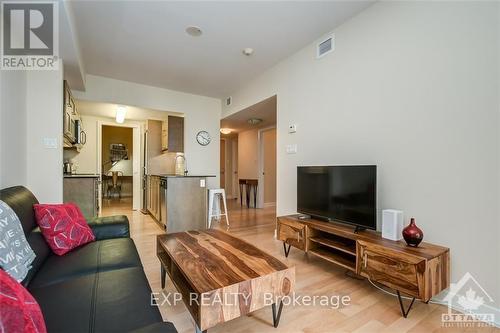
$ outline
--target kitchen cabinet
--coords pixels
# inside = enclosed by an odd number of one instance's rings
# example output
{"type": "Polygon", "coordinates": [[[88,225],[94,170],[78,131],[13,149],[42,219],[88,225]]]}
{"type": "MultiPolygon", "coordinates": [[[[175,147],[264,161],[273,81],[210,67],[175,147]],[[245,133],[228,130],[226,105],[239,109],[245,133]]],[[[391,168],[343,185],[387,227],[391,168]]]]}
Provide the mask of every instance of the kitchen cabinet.
{"type": "Polygon", "coordinates": [[[98,192],[99,180],[98,175],[65,175],[63,182],[63,202],[67,203],[69,202],[76,203],[82,212],[82,213],[86,219],[91,219],[97,217],[99,209],[98,200],[98,192]]]}
{"type": "Polygon", "coordinates": [[[150,214],[159,222],[161,221],[160,188],[160,177],[156,176],[147,176],[147,209],[150,214]]]}
{"type": "Polygon", "coordinates": [[[161,143],[163,152],[184,152],[184,118],[175,116],[168,116],[168,120],[162,121],[161,143]]]}
{"type": "Polygon", "coordinates": [[[161,148],[162,152],[164,152],[168,151],[168,120],[164,120],[166,121],[162,121],[161,130],[161,148]]]}
{"type": "Polygon", "coordinates": [[[65,146],[72,146],[75,139],[75,122],[76,108],[71,93],[70,89],[66,80],[65,80],[63,84],[63,132],[64,136],[65,146]]]}
{"type": "Polygon", "coordinates": [[[75,102],[72,96],[71,91],[68,84],[66,80],[63,83],[63,148],[75,148],[78,150],[85,144],[86,138],[85,132],[83,131],[83,127],[81,117],[77,111],[75,102]]]}

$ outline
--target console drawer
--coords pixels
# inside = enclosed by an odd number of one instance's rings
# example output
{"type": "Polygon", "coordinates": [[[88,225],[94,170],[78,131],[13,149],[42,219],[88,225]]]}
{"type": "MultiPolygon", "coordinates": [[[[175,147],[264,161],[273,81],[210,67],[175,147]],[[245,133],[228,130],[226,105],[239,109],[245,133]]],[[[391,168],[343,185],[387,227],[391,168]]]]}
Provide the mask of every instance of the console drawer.
{"type": "Polygon", "coordinates": [[[294,220],[278,218],[277,229],[277,233],[278,239],[292,246],[305,251],[306,249],[306,226],[303,224],[294,220]]]}
{"type": "Polygon", "coordinates": [[[359,255],[358,268],[358,274],[368,278],[373,281],[394,289],[398,290],[408,295],[419,298],[423,298],[423,279],[426,264],[424,259],[409,257],[404,257],[397,253],[382,251],[376,246],[372,246],[371,244],[358,241],[358,251],[359,255]]]}

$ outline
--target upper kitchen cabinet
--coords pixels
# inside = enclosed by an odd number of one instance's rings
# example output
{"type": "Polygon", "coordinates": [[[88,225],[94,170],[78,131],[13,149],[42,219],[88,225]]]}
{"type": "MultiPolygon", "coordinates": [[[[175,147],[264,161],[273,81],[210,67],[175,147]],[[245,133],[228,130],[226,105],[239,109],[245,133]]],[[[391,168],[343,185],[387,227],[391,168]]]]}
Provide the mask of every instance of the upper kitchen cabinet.
{"type": "Polygon", "coordinates": [[[64,96],[63,103],[63,125],[64,143],[65,147],[72,146],[75,136],[75,131],[74,116],[76,112],[76,108],[73,100],[71,94],[67,81],[64,81],[63,88],[64,89],[63,96],[64,96]]]}
{"type": "Polygon", "coordinates": [[[162,121],[162,133],[161,138],[162,152],[184,152],[184,118],[175,116],[168,116],[168,120],[162,121]]]}
{"type": "Polygon", "coordinates": [[[65,79],[63,86],[63,136],[64,148],[75,148],[78,150],[85,144],[86,140],[86,135],[83,129],[83,124],[80,116],[77,111],[75,102],[72,95],[68,84],[65,79]]]}

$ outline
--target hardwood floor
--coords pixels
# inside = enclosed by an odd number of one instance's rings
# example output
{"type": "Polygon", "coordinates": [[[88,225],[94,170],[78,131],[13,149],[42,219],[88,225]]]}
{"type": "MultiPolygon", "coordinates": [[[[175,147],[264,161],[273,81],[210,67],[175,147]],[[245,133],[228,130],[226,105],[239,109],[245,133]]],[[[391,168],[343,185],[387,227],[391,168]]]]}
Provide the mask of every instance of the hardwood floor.
{"type": "MultiPolygon", "coordinates": [[[[292,249],[288,258],[284,258],[282,243],[274,239],[275,219],[275,209],[271,207],[262,209],[242,209],[236,201],[228,201],[230,228],[223,223],[214,223],[213,227],[223,229],[251,243],[288,264],[296,266],[296,292],[300,295],[320,295],[337,296],[350,295],[352,304],[339,309],[334,309],[322,306],[284,306],[279,328],[272,327],[272,318],[271,307],[259,310],[245,317],[240,317],[209,330],[213,332],[377,332],[500,332],[497,328],[441,328],[441,314],[447,312],[447,308],[441,305],[416,302],[406,320],[401,315],[397,299],[378,290],[365,280],[356,280],[345,275],[345,270],[318,258],[307,255],[300,251],[292,249]]],[[[161,292],[160,265],[156,255],[156,235],[162,233],[162,228],[149,216],[130,209],[130,199],[123,199],[118,203],[103,207],[103,216],[120,214],[127,215],[130,220],[131,234],[137,247],[153,292],[161,292]]],[[[179,332],[194,332],[193,321],[183,302],[173,305],[163,304],[160,308],[163,318],[174,323],[179,332]]],[[[176,293],[175,289],[168,279],[164,293],[176,293]]]]}

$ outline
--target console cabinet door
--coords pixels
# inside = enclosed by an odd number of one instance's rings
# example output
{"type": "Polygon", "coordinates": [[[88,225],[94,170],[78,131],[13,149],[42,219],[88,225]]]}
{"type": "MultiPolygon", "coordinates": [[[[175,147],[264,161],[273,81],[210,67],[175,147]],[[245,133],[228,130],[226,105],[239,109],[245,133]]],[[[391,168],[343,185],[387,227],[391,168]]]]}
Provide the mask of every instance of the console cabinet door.
{"type": "Polygon", "coordinates": [[[278,239],[292,246],[302,250],[306,252],[306,226],[303,224],[292,220],[284,219],[278,219],[278,229],[277,233],[278,235],[278,239]]]}
{"type": "Polygon", "coordinates": [[[357,270],[359,274],[381,284],[411,296],[419,298],[423,298],[424,284],[424,278],[426,267],[426,262],[424,259],[412,256],[385,248],[371,243],[358,240],[357,244],[358,258],[358,265],[357,270]]]}

